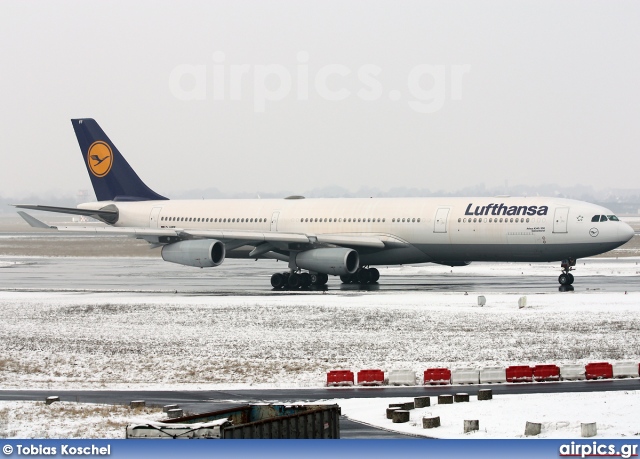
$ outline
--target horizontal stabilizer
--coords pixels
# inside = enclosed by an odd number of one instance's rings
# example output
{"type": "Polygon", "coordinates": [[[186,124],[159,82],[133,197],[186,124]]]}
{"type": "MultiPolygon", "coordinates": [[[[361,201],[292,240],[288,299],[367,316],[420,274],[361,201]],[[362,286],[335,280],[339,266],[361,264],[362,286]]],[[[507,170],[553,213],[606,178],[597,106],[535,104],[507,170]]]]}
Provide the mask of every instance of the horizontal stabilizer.
{"type": "Polygon", "coordinates": [[[91,217],[110,223],[117,221],[119,213],[117,209],[110,209],[104,208],[99,210],[95,210],[74,208],[37,205],[14,205],[14,207],[19,208],[41,211],[53,212],[91,217]]]}
{"type": "Polygon", "coordinates": [[[17,213],[32,227],[38,228],[51,229],[55,229],[55,227],[49,225],[22,211],[18,211],[17,213]]]}

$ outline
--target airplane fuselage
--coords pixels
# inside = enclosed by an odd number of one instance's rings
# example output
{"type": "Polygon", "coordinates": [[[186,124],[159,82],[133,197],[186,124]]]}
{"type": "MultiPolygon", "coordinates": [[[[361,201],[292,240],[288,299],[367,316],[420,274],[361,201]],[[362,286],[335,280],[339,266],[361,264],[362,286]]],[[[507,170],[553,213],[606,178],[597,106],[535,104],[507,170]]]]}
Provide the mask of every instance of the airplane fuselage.
{"type": "MultiPolygon", "coordinates": [[[[378,265],[435,262],[457,264],[474,261],[516,261],[523,262],[550,261],[591,256],[612,250],[630,239],[634,232],[625,223],[608,219],[601,221],[601,216],[612,216],[613,212],[603,207],[575,200],[533,197],[504,197],[440,198],[305,199],[169,200],[160,201],[87,203],[78,207],[96,209],[112,204],[119,209],[119,217],[115,227],[142,227],[193,230],[215,230],[299,233],[312,238],[318,235],[378,236],[388,245],[384,250],[368,247],[358,249],[362,265],[378,265]],[[591,220],[600,215],[597,222],[591,220]]],[[[242,246],[228,252],[227,257],[248,257],[252,247],[242,246]]]]}

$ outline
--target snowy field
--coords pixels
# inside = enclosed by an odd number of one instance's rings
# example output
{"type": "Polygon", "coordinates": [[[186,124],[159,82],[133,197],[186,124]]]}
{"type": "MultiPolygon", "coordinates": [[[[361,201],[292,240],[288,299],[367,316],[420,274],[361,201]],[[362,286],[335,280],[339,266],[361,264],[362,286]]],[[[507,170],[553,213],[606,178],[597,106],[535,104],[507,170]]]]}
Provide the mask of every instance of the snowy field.
{"type": "Polygon", "coordinates": [[[26,401],[0,401],[0,438],[125,438],[125,425],[155,421],[166,417],[161,408],[138,408],[132,409],[125,406],[61,402],[48,405],[44,402],[26,401]]]}
{"type": "Polygon", "coordinates": [[[486,294],[487,306],[477,307],[477,296],[461,293],[333,292],[328,293],[255,296],[212,296],[122,293],[0,292],[0,384],[2,388],[59,389],[177,388],[278,387],[319,387],[325,383],[327,369],[410,368],[420,375],[428,367],[498,366],[547,363],[584,363],[595,361],[640,360],[640,293],[577,292],[529,295],[526,309],[517,309],[519,294],[486,294]]]}
{"type": "Polygon", "coordinates": [[[413,435],[441,438],[472,438],[476,439],[525,438],[524,434],[526,422],[542,423],[541,434],[536,438],[581,438],[581,423],[595,422],[597,426],[597,438],[619,438],[630,437],[636,442],[640,433],[640,390],[638,391],[589,393],[509,395],[499,395],[488,401],[477,401],[476,397],[470,396],[470,402],[450,405],[437,405],[437,397],[431,397],[431,407],[411,410],[409,423],[393,424],[386,416],[386,409],[390,403],[408,402],[412,399],[395,400],[388,398],[335,400],[341,407],[343,414],[352,419],[386,429],[413,435]],[[422,419],[426,417],[440,416],[441,427],[430,429],[422,429],[422,419]],[[464,434],[463,429],[464,420],[479,420],[479,431],[464,434]]]}

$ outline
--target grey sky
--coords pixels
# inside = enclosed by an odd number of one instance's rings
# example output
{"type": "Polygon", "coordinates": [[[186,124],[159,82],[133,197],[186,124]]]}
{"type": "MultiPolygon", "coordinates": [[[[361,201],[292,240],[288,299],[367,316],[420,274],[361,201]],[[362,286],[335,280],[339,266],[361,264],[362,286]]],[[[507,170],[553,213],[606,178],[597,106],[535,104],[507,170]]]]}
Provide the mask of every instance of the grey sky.
{"type": "MultiPolygon", "coordinates": [[[[73,193],[90,185],[69,119],[75,117],[94,117],[147,184],[163,195],[188,189],[216,187],[225,192],[299,190],[336,185],[352,190],[364,187],[407,187],[453,190],[475,185],[557,183],[566,185],[591,184],[596,187],[637,188],[640,165],[640,26],[640,3],[631,1],[495,2],[376,2],[337,1],[117,2],[58,1],[54,2],[0,1],[0,101],[1,195],[18,197],[33,193],[73,193]],[[274,63],[292,74],[292,87],[280,101],[265,101],[264,112],[256,112],[256,75],[260,67],[274,63]],[[186,64],[206,69],[205,95],[198,100],[180,100],[170,80],[186,64]],[[418,100],[408,81],[411,71],[426,64],[445,71],[441,82],[435,74],[422,74],[417,88],[445,98],[442,107],[430,113],[418,113],[408,102],[418,100]],[[327,90],[348,90],[346,100],[332,101],[318,89],[314,79],[323,68],[337,64],[351,71],[349,75],[331,74],[326,80],[327,90]],[[357,76],[360,67],[371,64],[381,69],[375,79],[382,94],[365,101],[358,91],[372,89],[357,76]],[[249,64],[250,71],[242,80],[240,100],[231,100],[228,70],[237,64],[249,64]],[[222,100],[215,100],[213,53],[224,52],[222,67],[227,78],[222,100]],[[308,100],[299,100],[299,67],[306,65],[308,100]],[[467,68],[457,87],[452,81],[456,68],[467,68]],[[309,61],[300,63],[300,52],[305,53],[309,61]]],[[[195,75],[185,74],[179,81],[179,89],[192,96],[201,88],[195,75]]],[[[265,82],[266,90],[277,91],[283,81],[273,74],[265,82]]]]}

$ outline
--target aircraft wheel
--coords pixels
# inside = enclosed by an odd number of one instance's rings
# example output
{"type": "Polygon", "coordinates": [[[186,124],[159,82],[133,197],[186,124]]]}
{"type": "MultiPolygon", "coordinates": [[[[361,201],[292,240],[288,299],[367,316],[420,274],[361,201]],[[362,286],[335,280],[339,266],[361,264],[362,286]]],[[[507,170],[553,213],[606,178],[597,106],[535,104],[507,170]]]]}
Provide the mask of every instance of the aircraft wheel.
{"type": "Polygon", "coordinates": [[[323,273],[319,274],[320,278],[320,284],[318,285],[326,285],[328,282],[329,278],[328,274],[323,273]]]}
{"type": "Polygon", "coordinates": [[[348,274],[344,274],[346,275],[340,275],[340,280],[341,278],[342,283],[346,284],[350,284],[352,281],[352,276],[348,274]]]}
{"type": "Polygon", "coordinates": [[[569,274],[563,273],[558,277],[558,282],[562,285],[570,285],[570,279],[568,275],[569,274]]]}
{"type": "Polygon", "coordinates": [[[280,289],[284,287],[285,285],[285,280],[284,276],[280,273],[274,273],[271,277],[271,283],[272,287],[276,289],[280,289]]]}
{"type": "Polygon", "coordinates": [[[371,279],[371,276],[369,270],[370,269],[362,268],[356,273],[357,281],[361,284],[365,284],[369,283],[371,279]]]}
{"type": "Polygon", "coordinates": [[[289,288],[296,289],[302,286],[302,280],[301,276],[295,273],[291,273],[289,276],[288,281],[289,288]]]}
{"type": "Polygon", "coordinates": [[[574,281],[574,277],[571,273],[567,273],[567,275],[569,279],[568,285],[572,285],[574,281]]]}
{"type": "Polygon", "coordinates": [[[370,275],[370,283],[375,283],[379,280],[380,276],[379,270],[375,268],[371,268],[369,269],[370,275]]]}
{"type": "Polygon", "coordinates": [[[301,285],[304,289],[304,287],[309,287],[312,283],[312,279],[310,274],[308,273],[300,273],[299,276],[301,280],[301,285]]]}

